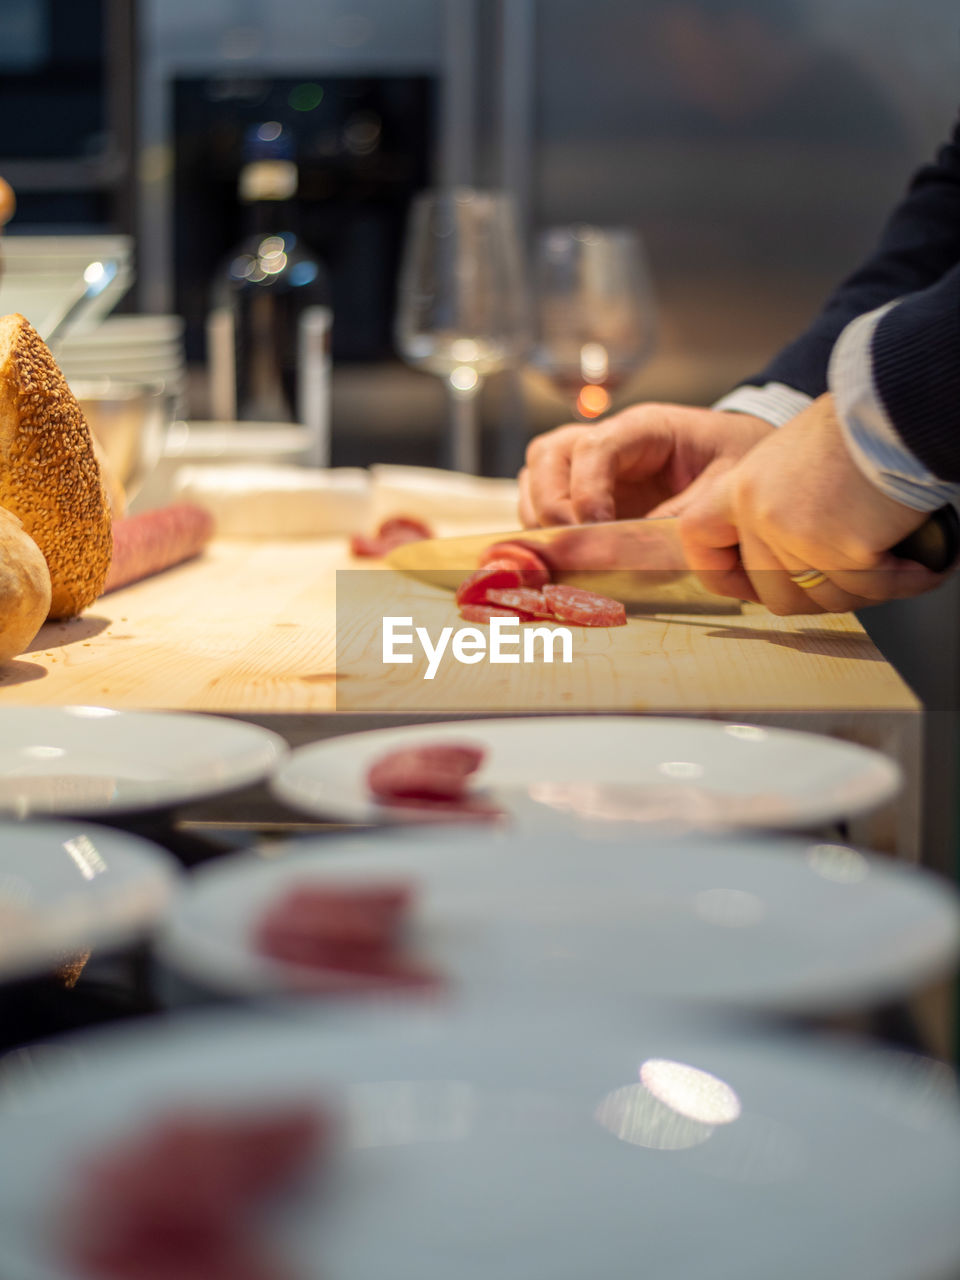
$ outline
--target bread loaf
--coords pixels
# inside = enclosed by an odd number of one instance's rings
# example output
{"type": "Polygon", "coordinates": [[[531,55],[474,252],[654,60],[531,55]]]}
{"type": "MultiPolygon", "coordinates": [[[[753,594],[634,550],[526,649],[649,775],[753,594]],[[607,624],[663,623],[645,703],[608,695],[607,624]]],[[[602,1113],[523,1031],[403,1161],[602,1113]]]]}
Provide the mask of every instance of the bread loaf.
{"type": "Polygon", "coordinates": [[[66,618],[78,613],[100,595],[111,558],[111,525],[107,501],[89,431],[78,404],[45,344],[24,316],[0,316],[0,505],[17,515],[46,560],[51,580],[51,618],[66,618]]]}
{"type": "Polygon", "coordinates": [[[46,562],[35,542],[27,535],[18,519],[8,511],[0,509],[0,665],[20,654],[35,636],[48,614],[51,597],[51,582],[46,562]]]}
{"type": "Polygon", "coordinates": [[[0,227],[11,219],[15,211],[16,204],[13,190],[7,182],[2,178],[0,178],[0,227]]]}

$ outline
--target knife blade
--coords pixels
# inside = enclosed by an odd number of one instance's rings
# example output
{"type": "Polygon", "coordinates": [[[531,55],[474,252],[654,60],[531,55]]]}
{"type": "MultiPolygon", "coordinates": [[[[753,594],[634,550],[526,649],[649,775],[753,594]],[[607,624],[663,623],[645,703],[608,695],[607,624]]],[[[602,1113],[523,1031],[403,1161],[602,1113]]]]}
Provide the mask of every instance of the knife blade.
{"type": "MultiPolygon", "coordinates": [[[[421,540],[397,547],[386,556],[388,566],[417,580],[454,591],[466,575],[476,569],[491,545],[500,542],[519,542],[539,551],[551,566],[555,581],[585,588],[632,605],[650,605],[666,611],[672,608],[736,612],[740,603],[707,590],[688,568],[679,535],[679,520],[674,517],[632,519],[586,525],[572,525],[421,540]]],[[[900,558],[912,559],[939,573],[952,566],[960,551],[960,521],[952,505],[932,513],[925,523],[890,550],[900,558]]]]}

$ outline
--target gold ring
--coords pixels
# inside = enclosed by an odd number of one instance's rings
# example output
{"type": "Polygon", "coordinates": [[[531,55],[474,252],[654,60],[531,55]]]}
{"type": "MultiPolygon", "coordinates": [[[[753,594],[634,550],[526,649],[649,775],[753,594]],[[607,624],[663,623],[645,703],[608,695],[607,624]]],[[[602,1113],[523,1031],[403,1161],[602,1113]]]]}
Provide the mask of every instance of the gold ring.
{"type": "Polygon", "coordinates": [[[821,585],[827,581],[827,575],[820,570],[812,569],[808,569],[797,573],[791,573],[788,575],[791,581],[806,591],[821,585]]]}

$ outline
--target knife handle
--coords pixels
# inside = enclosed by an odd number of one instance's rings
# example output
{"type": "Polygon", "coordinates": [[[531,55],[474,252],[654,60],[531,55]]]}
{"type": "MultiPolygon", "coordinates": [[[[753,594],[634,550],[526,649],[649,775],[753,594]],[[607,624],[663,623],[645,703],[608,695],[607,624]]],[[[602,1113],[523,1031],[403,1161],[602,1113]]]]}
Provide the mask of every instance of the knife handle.
{"type": "Polygon", "coordinates": [[[899,558],[910,559],[937,573],[943,573],[952,566],[960,553],[960,520],[953,505],[945,505],[932,513],[924,523],[891,548],[891,553],[899,558]]]}

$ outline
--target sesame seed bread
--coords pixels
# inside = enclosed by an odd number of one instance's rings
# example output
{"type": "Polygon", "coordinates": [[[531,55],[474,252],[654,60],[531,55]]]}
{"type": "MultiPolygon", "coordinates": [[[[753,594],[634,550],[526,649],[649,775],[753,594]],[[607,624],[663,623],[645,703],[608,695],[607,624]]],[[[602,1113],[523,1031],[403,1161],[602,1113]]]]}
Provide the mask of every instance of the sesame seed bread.
{"type": "Polygon", "coordinates": [[[51,598],[51,582],[46,562],[35,542],[24,531],[20,521],[10,512],[0,508],[0,665],[22,653],[42,625],[48,614],[51,598]]]}
{"type": "Polygon", "coordinates": [[[52,589],[49,617],[64,618],[78,614],[101,594],[111,557],[112,543],[109,509],[88,426],[78,404],[46,345],[26,319],[17,314],[0,317],[0,506],[14,513],[42,553],[49,569],[52,589]]]}

